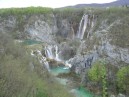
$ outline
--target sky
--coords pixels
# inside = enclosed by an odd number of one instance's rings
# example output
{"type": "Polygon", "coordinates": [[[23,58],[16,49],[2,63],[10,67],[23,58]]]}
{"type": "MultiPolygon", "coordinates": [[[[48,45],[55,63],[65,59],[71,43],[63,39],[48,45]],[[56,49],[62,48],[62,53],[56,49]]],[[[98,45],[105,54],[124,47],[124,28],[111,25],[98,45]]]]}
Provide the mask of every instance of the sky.
{"type": "Polygon", "coordinates": [[[0,0],[0,8],[4,8],[17,7],[23,7],[36,6],[34,7],[39,6],[46,7],[57,8],[71,5],[82,4],[98,3],[106,3],[114,1],[117,1],[115,0],[0,0]]]}

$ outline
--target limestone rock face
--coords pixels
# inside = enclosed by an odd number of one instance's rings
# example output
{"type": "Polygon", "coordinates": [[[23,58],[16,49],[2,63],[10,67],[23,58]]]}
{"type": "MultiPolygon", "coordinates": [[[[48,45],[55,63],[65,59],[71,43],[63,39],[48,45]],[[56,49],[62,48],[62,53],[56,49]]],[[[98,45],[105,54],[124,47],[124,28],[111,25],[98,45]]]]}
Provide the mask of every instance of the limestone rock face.
{"type": "Polygon", "coordinates": [[[69,20],[67,19],[61,19],[57,20],[58,25],[57,23],[57,25],[59,29],[58,30],[58,34],[63,37],[67,38],[67,37],[71,39],[75,38],[74,37],[74,33],[75,33],[73,28],[72,25],[71,25],[69,20]]]}
{"type": "Polygon", "coordinates": [[[2,17],[0,17],[0,32],[5,33],[10,33],[14,35],[14,37],[18,38],[19,39],[33,39],[42,41],[47,42],[53,42],[56,35],[65,38],[73,39],[74,37],[74,30],[68,19],[61,19],[63,18],[58,19],[52,12],[51,14],[47,14],[31,15],[23,15],[19,17],[20,16],[6,16],[6,18],[2,17]]]}
{"type": "MultiPolygon", "coordinates": [[[[125,63],[129,63],[129,51],[128,47],[123,47],[116,44],[118,43],[114,43],[111,41],[115,41],[120,40],[118,37],[116,40],[116,36],[125,36],[129,34],[127,33],[120,33],[118,29],[117,31],[117,35],[110,32],[114,31],[115,33],[114,28],[118,26],[119,27],[123,25],[123,23],[126,27],[126,21],[120,17],[117,18],[111,21],[110,20],[110,14],[108,17],[101,19],[101,15],[93,15],[93,13],[90,15],[86,15],[88,16],[87,25],[87,29],[84,33],[84,36],[82,40],[78,39],[76,39],[76,35],[79,29],[79,22],[80,22],[83,15],[79,17],[78,21],[75,16],[77,13],[73,13],[76,14],[72,16],[64,16],[60,13],[57,14],[51,13],[47,14],[41,14],[35,15],[37,14],[27,15],[18,16],[16,15],[12,15],[4,17],[0,16],[0,32],[12,34],[15,38],[22,39],[30,39],[39,40],[47,43],[54,44],[58,45],[60,48],[59,54],[62,58],[64,60],[68,60],[72,64],[75,71],[75,72],[80,73],[86,66],[86,64],[93,63],[88,60],[94,59],[92,60],[96,60],[100,58],[104,58],[110,62],[111,63],[119,67],[118,63],[121,62],[125,63]],[[76,41],[79,41],[79,46],[76,45],[72,46],[74,44],[67,45],[70,40],[76,41]],[[66,42],[66,46],[65,47],[61,47],[62,42],[66,42]],[[62,38],[58,39],[58,37],[59,36],[62,38]],[[56,40],[60,41],[60,43],[56,41],[56,40]],[[75,51],[76,49],[76,52],[72,52],[75,51]]],[[[83,22],[81,25],[84,26],[83,22]]],[[[81,27],[84,28],[86,27],[81,27]]]]}
{"type": "Polygon", "coordinates": [[[58,29],[57,28],[56,23],[54,19],[54,16],[50,15],[50,17],[53,21],[48,22],[48,20],[44,20],[45,16],[44,18],[44,15],[40,15],[42,16],[31,16],[27,24],[25,25],[24,32],[28,34],[28,38],[40,40],[46,42],[52,41],[52,34],[57,32],[58,29]]]}
{"type": "Polygon", "coordinates": [[[0,17],[0,32],[4,32],[2,33],[9,32],[10,33],[11,32],[16,28],[17,24],[16,17],[14,16],[8,16],[8,18],[2,19],[4,18],[0,17]]]}
{"type": "Polygon", "coordinates": [[[95,51],[94,53],[87,55],[78,55],[73,58],[69,59],[69,63],[73,65],[72,66],[71,70],[76,72],[78,74],[83,74],[81,73],[85,72],[85,70],[91,68],[92,63],[96,61],[98,58],[99,60],[99,57],[97,53],[95,51]]]}

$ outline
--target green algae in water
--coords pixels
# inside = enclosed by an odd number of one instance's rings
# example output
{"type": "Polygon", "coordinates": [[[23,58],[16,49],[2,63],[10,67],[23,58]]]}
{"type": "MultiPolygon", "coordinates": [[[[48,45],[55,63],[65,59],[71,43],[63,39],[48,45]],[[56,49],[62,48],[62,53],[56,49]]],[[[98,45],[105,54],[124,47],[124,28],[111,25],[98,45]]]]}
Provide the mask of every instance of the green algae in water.
{"type": "Polygon", "coordinates": [[[51,73],[56,76],[57,75],[63,73],[69,73],[71,71],[68,69],[63,69],[66,67],[56,67],[58,68],[53,68],[51,69],[51,73]]]}
{"type": "Polygon", "coordinates": [[[28,39],[29,40],[25,40],[24,39],[23,44],[28,45],[38,44],[42,43],[42,42],[34,40],[28,39]]]}

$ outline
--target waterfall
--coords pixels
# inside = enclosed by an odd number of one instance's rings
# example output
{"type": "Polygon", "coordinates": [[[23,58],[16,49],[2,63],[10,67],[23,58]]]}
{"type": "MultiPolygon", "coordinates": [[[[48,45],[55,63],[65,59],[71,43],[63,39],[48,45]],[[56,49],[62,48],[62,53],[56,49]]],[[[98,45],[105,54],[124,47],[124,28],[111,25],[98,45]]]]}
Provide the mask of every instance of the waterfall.
{"type": "Polygon", "coordinates": [[[42,56],[42,61],[44,64],[47,70],[50,71],[49,63],[47,62],[46,58],[42,56]]]}
{"type": "Polygon", "coordinates": [[[31,52],[31,56],[34,56],[34,53],[32,49],[31,52]]]}
{"type": "Polygon", "coordinates": [[[93,32],[93,28],[95,24],[96,20],[94,14],[92,17],[92,21],[90,25],[90,29],[87,33],[87,38],[89,38],[91,32],[92,33],[93,32]]]}
{"type": "Polygon", "coordinates": [[[49,63],[47,62],[46,57],[42,56],[42,55],[41,51],[37,50],[36,51],[37,54],[36,55],[32,52],[34,52],[32,49],[31,54],[31,55],[37,57],[40,63],[44,63],[45,66],[48,71],[50,71],[49,63]]]}
{"type": "Polygon", "coordinates": [[[55,51],[56,55],[55,60],[60,61],[59,56],[58,50],[58,46],[55,46],[56,52],[55,51]]]}
{"type": "Polygon", "coordinates": [[[48,71],[50,71],[49,63],[46,61],[44,63],[46,68],[47,68],[48,71]]]}
{"type": "Polygon", "coordinates": [[[44,63],[45,66],[48,71],[50,71],[49,63],[47,62],[46,57],[42,56],[42,55],[41,51],[37,50],[36,50],[38,54],[39,57],[41,57],[40,61],[39,59],[40,63],[44,63]]]}
{"type": "Polygon", "coordinates": [[[95,24],[96,20],[94,15],[89,15],[91,16],[84,14],[79,24],[79,29],[77,33],[77,38],[82,39],[83,39],[85,32],[87,32],[87,39],[90,35],[90,34],[93,30],[93,28],[95,24]]]}
{"type": "Polygon", "coordinates": [[[66,66],[70,68],[73,66],[69,63],[68,62],[67,60],[65,63],[65,67],[66,66]]]}
{"type": "Polygon", "coordinates": [[[88,15],[86,15],[84,14],[80,22],[79,27],[79,31],[77,33],[77,38],[83,39],[84,35],[85,32],[87,27],[88,21],[88,15]]]}
{"type": "Polygon", "coordinates": [[[91,27],[92,29],[94,27],[95,19],[94,14],[93,17],[91,27]]]}
{"type": "Polygon", "coordinates": [[[45,48],[45,54],[47,57],[48,58],[53,59],[57,61],[61,61],[59,57],[58,46],[56,45],[53,46],[51,45],[47,46],[45,48]]]}
{"type": "Polygon", "coordinates": [[[48,58],[53,59],[54,58],[52,50],[52,46],[49,46],[45,47],[45,53],[48,58]]]}
{"type": "MultiPolygon", "coordinates": [[[[57,45],[49,45],[45,47],[45,54],[47,57],[46,58],[50,58],[56,60],[54,61],[59,61],[63,63],[65,64],[63,65],[67,66],[63,69],[68,69],[72,67],[73,66],[69,63],[69,59],[68,61],[64,61],[59,58],[59,53],[60,53],[57,45]]],[[[46,59],[43,60],[45,61],[43,61],[49,71],[49,65],[47,61],[46,60],[46,59]]]]}

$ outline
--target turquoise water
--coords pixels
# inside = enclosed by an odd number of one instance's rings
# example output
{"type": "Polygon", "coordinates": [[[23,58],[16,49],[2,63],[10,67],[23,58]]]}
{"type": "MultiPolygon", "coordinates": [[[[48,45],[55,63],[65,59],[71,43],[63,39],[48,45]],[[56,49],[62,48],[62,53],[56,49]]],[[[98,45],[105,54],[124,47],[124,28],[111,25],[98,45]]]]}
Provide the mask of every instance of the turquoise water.
{"type": "MultiPolygon", "coordinates": [[[[89,91],[82,87],[74,89],[71,90],[71,91],[75,96],[76,97],[94,97],[92,93],[89,92],[89,91]]],[[[52,69],[51,68],[51,73],[56,76],[57,75],[61,73],[67,73],[71,71],[68,69],[63,69],[66,67],[57,67],[52,69]]],[[[61,84],[66,85],[68,81],[67,79],[57,78],[55,79],[61,83],[61,84]]]]}
{"type": "Polygon", "coordinates": [[[77,97],[93,97],[93,94],[92,94],[87,90],[85,88],[81,87],[82,88],[73,89],[72,91],[75,95],[77,97]]]}
{"type": "MultiPolygon", "coordinates": [[[[76,97],[93,97],[93,95],[88,91],[82,87],[81,88],[73,89],[71,91],[75,96],[76,97]]],[[[66,67],[61,66],[63,67],[60,67],[52,68],[50,72],[51,72],[52,75],[57,76],[58,74],[65,73],[69,73],[70,71],[71,70],[64,68],[66,67]]],[[[41,42],[40,41],[30,40],[31,39],[23,41],[23,44],[27,45],[40,44],[41,42]]],[[[59,78],[55,77],[58,82],[61,82],[59,83],[66,86],[68,81],[68,80],[63,78],[59,78]]]]}
{"type": "Polygon", "coordinates": [[[29,39],[28,40],[24,40],[23,43],[23,44],[27,45],[40,44],[42,42],[38,41],[29,39]]]}
{"type": "Polygon", "coordinates": [[[53,68],[51,69],[51,73],[56,76],[57,75],[61,73],[67,73],[71,71],[68,69],[63,69],[66,67],[61,66],[63,67],[59,67],[53,68]]]}

